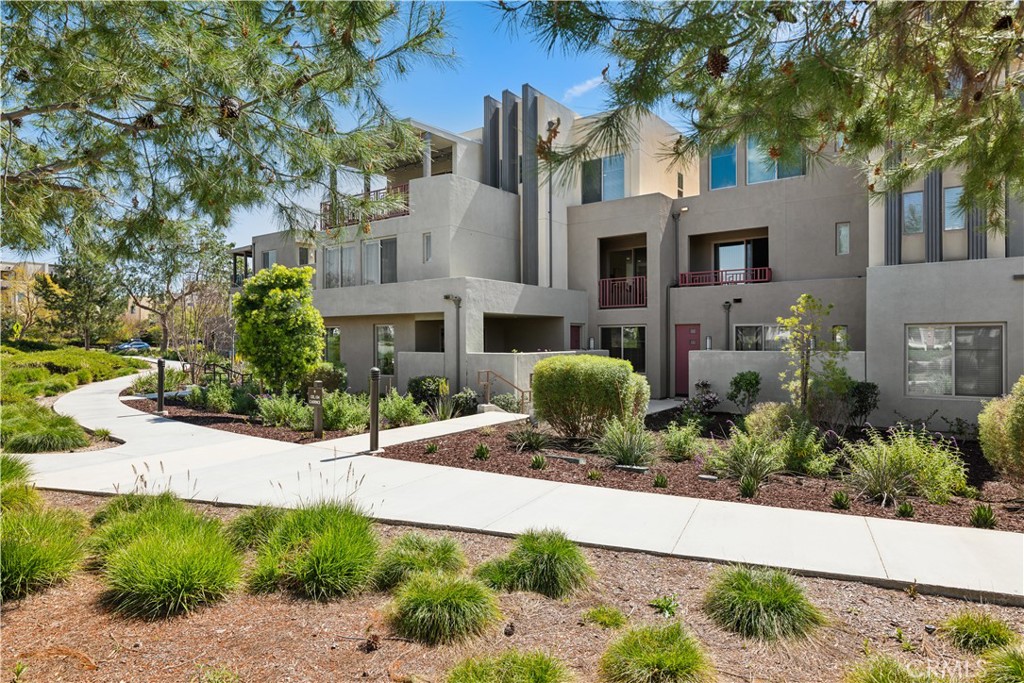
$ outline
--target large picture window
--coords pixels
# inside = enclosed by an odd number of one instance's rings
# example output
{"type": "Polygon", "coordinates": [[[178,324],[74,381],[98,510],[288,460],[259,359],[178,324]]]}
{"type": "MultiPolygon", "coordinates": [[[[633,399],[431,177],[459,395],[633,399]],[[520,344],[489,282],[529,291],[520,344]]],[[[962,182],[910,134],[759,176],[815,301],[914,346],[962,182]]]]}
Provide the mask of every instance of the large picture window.
{"type": "Polygon", "coordinates": [[[734,144],[716,148],[711,152],[709,161],[710,171],[709,186],[712,190],[736,186],[736,148],[734,144]]]}
{"type": "Polygon", "coordinates": [[[747,185],[804,175],[804,160],[802,152],[796,160],[787,162],[771,158],[767,150],[763,148],[756,137],[748,137],[746,143],[746,157],[747,185]]]}
{"type": "Polygon", "coordinates": [[[907,394],[913,396],[960,396],[983,397],[997,396],[1003,394],[1003,325],[971,325],[908,325],[906,329],[907,394]]]}
{"type": "Polygon", "coordinates": [[[734,349],[740,351],[781,351],[789,333],[783,332],[778,325],[764,324],[751,324],[734,326],[734,349]]]}
{"type": "Polygon", "coordinates": [[[902,195],[902,231],[905,235],[922,233],[924,229],[923,222],[923,193],[919,191],[917,192],[907,192],[902,195]]]}
{"type": "Polygon", "coordinates": [[[610,357],[619,358],[630,361],[635,372],[642,373],[646,372],[646,328],[641,326],[625,326],[621,327],[601,327],[601,348],[608,351],[610,357]]]}
{"type": "Polygon", "coordinates": [[[375,349],[374,358],[375,366],[380,369],[382,375],[394,376],[395,372],[395,333],[393,325],[386,324],[384,325],[374,325],[374,332],[375,349]]]}
{"type": "Polygon", "coordinates": [[[368,241],[363,243],[363,285],[392,283],[397,282],[397,240],[393,238],[368,241]]]}
{"type": "Polygon", "coordinates": [[[582,180],[582,200],[583,204],[620,199],[624,197],[624,155],[618,154],[584,162],[582,180]]]}

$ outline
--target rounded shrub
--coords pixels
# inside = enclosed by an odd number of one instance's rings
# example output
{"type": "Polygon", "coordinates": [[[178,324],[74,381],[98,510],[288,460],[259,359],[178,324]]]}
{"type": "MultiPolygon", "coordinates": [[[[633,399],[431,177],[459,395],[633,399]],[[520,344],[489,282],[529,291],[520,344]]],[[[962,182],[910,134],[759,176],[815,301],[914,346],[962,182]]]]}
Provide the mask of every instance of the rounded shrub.
{"type": "Polygon", "coordinates": [[[389,619],[394,629],[402,636],[431,645],[454,643],[482,633],[500,618],[497,599],[491,590],[477,581],[450,575],[431,573],[420,573],[415,575],[399,588],[390,609],[389,619]]]}
{"type": "Polygon", "coordinates": [[[193,526],[149,530],[128,544],[109,554],[104,573],[108,591],[107,598],[115,609],[130,616],[146,618],[158,618],[191,611],[200,606],[220,600],[239,584],[243,562],[216,520],[203,520],[193,526]]]}
{"type": "Polygon", "coordinates": [[[815,628],[825,623],[825,617],[806,597],[802,589],[790,575],[780,570],[737,566],[723,569],[717,575],[706,593],[703,606],[709,617],[722,628],[750,638],[773,640],[806,636],[815,628]]]}
{"type": "Polygon", "coordinates": [[[85,432],[72,418],[58,414],[48,408],[29,402],[0,406],[0,446],[9,453],[31,453],[68,451],[86,446],[90,443],[85,432]]]}
{"type": "Polygon", "coordinates": [[[383,590],[390,590],[407,580],[414,573],[428,571],[456,574],[466,567],[466,559],[458,543],[451,538],[445,537],[435,539],[418,532],[409,532],[399,537],[382,553],[375,572],[374,583],[377,588],[383,590]]]}
{"type": "Polygon", "coordinates": [[[206,522],[203,517],[187,507],[183,502],[169,493],[155,496],[139,495],[113,499],[105,513],[101,510],[103,520],[89,539],[89,547],[100,564],[105,564],[111,554],[138,539],[153,532],[170,536],[183,535],[206,522]]]}
{"type": "Polygon", "coordinates": [[[978,678],[978,683],[1019,683],[1024,680],[1024,646],[1014,645],[989,651],[984,657],[981,673],[978,678]]]}
{"type": "Polygon", "coordinates": [[[573,438],[596,435],[610,418],[627,419],[631,417],[642,419],[646,412],[650,396],[650,388],[645,378],[635,373],[628,361],[593,355],[560,355],[543,359],[535,365],[532,388],[535,410],[538,418],[546,421],[561,435],[573,438]]]}
{"type": "Polygon", "coordinates": [[[81,517],[68,511],[58,510],[11,510],[0,515],[0,596],[4,600],[19,598],[65,580],[80,566],[84,556],[82,537],[85,525],[81,517]]]}
{"type": "Polygon", "coordinates": [[[370,415],[368,398],[366,394],[355,395],[342,391],[325,392],[323,398],[323,412],[324,428],[330,430],[364,431],[368,428],[370,415]]]}
{"type": "Polygon", "coordinates": [[[273,531],[283,518],[286,512],[282,509],[266,506],[259,506],[241,513],[229,523],[226,530],[227,535],[235,547],[241,550],[258,548],[265,544],[273,531]]]}
{"type": "Polygon", "coordinates": [[[989,650],[1011,644],[1017,640],[1017,634],[1007,623],[980,610],[964,610],[948,618],[941,626],[940,630],[944,637],[960,650],[974,654],[979,654],[989,650]]]}
{"type": "Polygon", "coordinates": [[[497,589],[512,591],[530,591],[554,598],[564,597],[587,585],[595,574],[579,547],[560,532],[552,530],[529,531],[517,537],[510,553],[505,557],[490,561],[478,567],[476,574],[480,579],[497,589]]]}
{"type": "Polygon", "coordinates": [[[987,401],[978,418],[978,434],[984,456],[993,467],[1015,482],[1024,484],[1024,375],[1016,381],[1009,395],[987,401]]]}
{"type": "Polygon", "coordinates": [[[493,657],[480,657],[463,660],[448,674],[447,683],[563,683],[572,680],[570,673],[560,661],[541,652],[520,652],[512,650],[493,657]]]}
{"type": "Polygon", "coordinates": [[[121,514],[138,512],[147,506],[153,504],[156,499],[174,500],[175,496],[170,493],[164,493],[154,496],[136,493],[129,493],[115,496],[95,512],[89,523],[94,527],[101,525],[121,514]]]}
{"type": "Polygon", "coordinates": [[[709,683],[715,680],[714,666],[695,638],[687,632],[681,624],[676,623],[662,627],[652,626],[631,630],[610,645],[601,658],[599,665],[599,679],[609,683],[709,683]]]}
{"type": "Polygon", "coordinates": [[[803,423],[806,419],[796,406],[790,403],[772,402],[762,402],[754,405],[743,421],[745,431],[752,436],[767,439],[778,439],[793,426],[803,423]]]}

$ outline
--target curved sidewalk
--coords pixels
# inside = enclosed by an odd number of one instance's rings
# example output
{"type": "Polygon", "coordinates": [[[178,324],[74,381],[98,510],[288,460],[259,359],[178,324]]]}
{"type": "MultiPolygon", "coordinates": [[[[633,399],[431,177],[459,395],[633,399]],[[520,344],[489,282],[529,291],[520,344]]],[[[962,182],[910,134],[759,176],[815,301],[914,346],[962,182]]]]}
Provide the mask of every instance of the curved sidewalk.
{"type": "MultiPolygon", "coordinates": [[[[62,397],[54,407],[92,429],[103,427],[127,443],[112,449],[81,453],[30,456],[39,487],[99,493],[126,492],[140,485],[149,490],[169,489],[196,500],[245,505],[264,503],[286,506],[326,496],[350,496],[381,520],[511,535],[533,527],[555,527],[584,544],[724,562],[737,562],[784,567],[800,573],[860,580],[888,586],[918,585],[920,591],[1024,605],[1024,535],[994,530],[982,530],[591,487],[359,455],[368,445],[367,434],[302,446],[189,425],[138,411],[118,399],[118,392],[130,383],[130,377],[85,386],[62,397]]],[[[485,413],[449,421],[381,432],[381,446],[465,431],[521,418],[503,413],[485,413]]]]}

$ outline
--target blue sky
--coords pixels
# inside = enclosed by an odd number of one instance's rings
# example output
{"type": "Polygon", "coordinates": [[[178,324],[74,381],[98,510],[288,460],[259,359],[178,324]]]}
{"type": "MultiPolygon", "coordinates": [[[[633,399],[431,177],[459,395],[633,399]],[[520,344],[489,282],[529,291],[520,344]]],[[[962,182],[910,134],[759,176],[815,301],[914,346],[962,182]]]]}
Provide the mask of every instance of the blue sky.
{"type": "MultiPolygon", "coordinates": [[[[511,34],[506,26],[500,23],[500,11],[483,2],[457,2],[446,2],[451,44],[459,60],[455,67],[443,70],[420,64],[416,65],[405,80],[388,83],[384,90],[385,98],[398,116],[413,118],[457,133],[482,126],[483,96],[490,95],[500,100],[502,91],[506,89],[519,92],[523,84],[528,82],[542,92],[563,102],[584,116],[603,110],[604,94],[601,87],[601,71],[608,63],[595,55],[565,55],[558,49],[549,55],[544,47],[533,42],[527,33],[511,34]]],[[[226,238],[236,244],[248,244],[253,236],[278,230],[269,211],[250,211],[237,214],[226,238]]]]}

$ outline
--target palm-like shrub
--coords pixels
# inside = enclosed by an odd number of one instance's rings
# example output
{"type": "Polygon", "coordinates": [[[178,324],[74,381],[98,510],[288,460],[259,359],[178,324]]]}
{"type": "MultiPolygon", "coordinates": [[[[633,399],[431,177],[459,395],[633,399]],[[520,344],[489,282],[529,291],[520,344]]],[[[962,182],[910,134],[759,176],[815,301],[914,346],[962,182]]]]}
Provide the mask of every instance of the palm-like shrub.
{"type": "Polygon", "coordinates": [[[989,651],[985,656],[981,673],[978,678],[978,683],[1019,683],[1024,680],[1024,646],[1014,645],[989,651]]]}
{"type": "Polygon", "coordinates": [[[989,650],[1011,644],[1019,637],[1007,623],[980,610],[966,610],[953,615],[944,622],[940,629],[945,638],[962,651],[974,654],[979,654],[989,650]]]}
{"type": "Polygon", "coordinates": [[[0,517],[0,597],[4,600],[19,598],[63,581],[79,567],[84,556],[82,537],[85,525],[81,517],[68,511],[48,510],[27,510],[20,509],[4,512],[0,517]]]}
{"type": "Polygon", "coordinates": [[[401,395],[393,387],[388,394],[379,401],[379,411],[381,418],[386,421],[386,427],[400,427],[421,424],[428,421],[423,404],[417,403],[411,394],[401,395]]]}
{"type": "Polygon", "coordinates": [[[382,553],[375,572],[374,585],[381,590],[390,590],[404,582],[412,575],[418,572],[427,571],[456,574],[466,567],[466,560],[458,543],[453,539],[445,537],[435,539],[418,532],[409,532],[399,537],[382,553]]]}
{"type": "Polygon", "coordinates": [[[844,683],[946,683],[948,679],[925,672],[915,672],[891,656],[882,655],[870,657],[853,668],[844,678],[844,683]]]}
{"type": "Polygon", "coordinates": [[[594,572],[579,547],[559,531],[546,530],[542,531],[529,531],[517,537],[510,554],[480,565],[475,572],[478,578],[497,589],[512,591],[530,591],[554,598],[564,597],[587,585],[593,577],[594,572]]]}
{"type": "Polygon", "coordinates": [[[760,484],[785,467],[785,459],[777,444],[767,439],[749,434],[733,427],[730,432],[730,437],[727,447],[714,445],[704,467],[720,477],[739,480],[750,479],[760,484]]]}
{"type": "Polygon", "coordinates": [[[984,456],[992,466],[1018,484],[1024,484],[1024,376],[1020,376],[1010,394],[987,402],[978,417],[978,433],[984,456]]]}
{"type": "Polygon", "coordinates": [[[550,443],[550,439],[548,435],[539,430],[527,427],[524,427],[508,433],[507,437],[518,452],[528,451],[533,452],[541,451],[547,448],[550,443]]]}
{"type": "Polygon", "coordinates": [[[259,506],[244,512],[231,521],[227,527],[226,532],[228,537],[237,549],[254,549],[263,546],[286,513],[283,509],[267,506],[259,506]]]}
{"type": "Polygon", "coordinates": [[[569,672],[561,662],[541,652],[528,652],[508,651],[495,657],[480,657],[463,660],[448,674],[447,683],[564,683],[571,680],[569,672]]]}
{"type": "Polygon", "coordinates": [[[429,573],[419,573],[412,577],[398,589],[388,615],[393,628],[402,636],[431,645],[458,642],[482,633],[500,618],[497,599],[491,590],[478,581],[445,574],[429,573]]]}
{"type": "Polygon", "coordinates": [[[656,440],[653,434],[646,430],[643,420],[634,418],[623,420],[614,417],[604,424],[603,433],[593,441],[593,450],[602,456],[621,466],[648,467],[657,462],[656,440]]]}
{"type": "Polygon", "coordinates": [[[687,632],[681,624],[677,623],[662,627],[653,626],[631,630],[610,645],[600,660],[599,669],[600,680],[610,683],[709,683],[715,680],[714,666],[695,638],[687,632]]]}
{"type": "Polygon", "coordinates": [[[720,571],[709,588],[702,605],[710,618],[721,627],[744,636],[761,640],[775,640],[784,638],[803,637],[825,622],[824,616],[806,597],[802,589],[790,575],[779,570],[741,567],[730,567],[720,571]]]}

